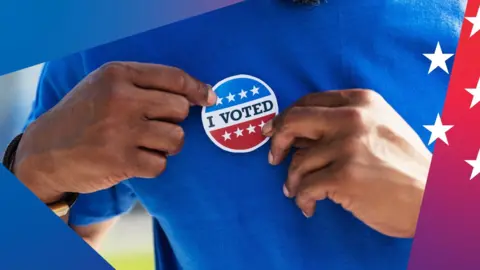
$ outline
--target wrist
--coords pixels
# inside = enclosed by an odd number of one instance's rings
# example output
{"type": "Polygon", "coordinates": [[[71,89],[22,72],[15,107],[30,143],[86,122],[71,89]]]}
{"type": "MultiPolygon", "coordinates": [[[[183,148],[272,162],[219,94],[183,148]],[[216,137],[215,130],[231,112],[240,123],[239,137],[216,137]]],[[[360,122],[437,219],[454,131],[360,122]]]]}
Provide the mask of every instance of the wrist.
{"type": "Polygon", "coordinates": [[[51,187],[56,185],[47,185],[52,182],[47,177],[43,177],[39,171],[34,169],[37,167],[31,166],[26,160],[15,164],[13,172],[14,171],[18,179],[33,193],[54,212],[57,216],[62,217],[66,216],[77,199],[79,194],[78,193],[64,192],[59,191],[51,187]]]}
{"type": "Polygon", "coordinates": [[[50,204],[59,200],[63,197],[65,193],[56,190],[52,188],[47,184],[47,180],[35,169],[35,166],[31,166],[28,161],[22,160],[14,164],[14,168],[13,172],[18,179],[33,193],[43,202],[46,204],[50,204]]]}
{"type": "Polygon", "coordinates": [[[46,180],[41,174],[37,162],[33,162],[32,159],[23,153],[22,145],[24,142],[23,133],[14,138],[8,147],[3,160],[3,165],[8,169],[32,192],[42,201],[47,204],[60,200],[63,196],[64,193],[55,190],[48,187],[46,180]]]}

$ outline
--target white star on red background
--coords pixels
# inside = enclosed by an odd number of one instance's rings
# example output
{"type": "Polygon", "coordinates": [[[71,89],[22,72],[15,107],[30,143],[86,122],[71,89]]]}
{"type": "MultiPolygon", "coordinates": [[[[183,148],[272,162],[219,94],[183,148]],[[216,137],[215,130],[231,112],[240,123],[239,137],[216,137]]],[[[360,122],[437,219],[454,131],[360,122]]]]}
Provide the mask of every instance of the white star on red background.
{"type": "Polygon", "coordinates": [[[221,136],[223,137],[225,141],[230,140],[231,140],[231,133],[228,133],[226,130],[225,133],[221,136]]]}
{"type": "MultiPolygon", "coordinates": [[[[428,73],[429,75],[434,70],[439,67],[449,75],[449,72],[446,63],[447,60],[451,58],[454,54],[444,54],[439,43],[438,42],[434,54],[422,54],[431,61],[431,64],[428,73]]],[[[454,125],[444,125],[439,115],[438,114],[434,125],[425,125],[424,127],[432,133],[429,141],[429,145],[437,139],[442,139],[448,146],[448,142],[446,132],[451,129],[454,125]]],[[[480,175],[480,151],[479,149],[475,160],[466,160],[464,161],[472,167],[470,179],[471,180],[480,175]]],[[[465,90],[472,95],[472,100],[470,104],[470,109],[472,108],[480,102],[480,77],[477,82],[476,88],[465,88],[465,90]]],[[[465,17],[465,19],[472,24],[472,29],[470,33],[470,37],[474,36],[478,32],[480,31],[480,6],[475,17],[465,17]]]]}
{"type": "Polygon", "coordinates": [[[430,145],[432,143],[437,139],[441,139],[444,143],[448,145],[448,141],[447,139],[446,132],[450,130],[453,126],[454,125],[443,125],[442,121],[439,114],[437,114],[437,117],[434,125],[425,125],[423,126],[431,132],[431,136],[428,144],[430,145]]]}
{"type": "Polygon", "coordinates": [[[477,12],[477,15],[474,17],[466,17],[465,19],[471,23],[473,25],[470,36],[471,37],[477,33],[479,30],[480,32],[480,6],[477,12]]]}
{"type": "Polygon", "coordinates": [[[234,133],[236,134],[237,138],[241,136],[243,136],[243,129],[237,128],[237,129],[234,133]]]}
{"type": "Polygon", "coordinates": [[[433,71],[438,67],[439,67],[443,70],[448,74],[449,73],[448,68],[446,64],[446,61],[451,58],[454,54],[444,54],[442,50],[439,42],[438,42],[434,53],[432,54],[422,54],[431,61],[431,64],[428,73],[429,74],[433,71]]]}
{"type": "Polygon", "coordinates": [[[465,90],[470,93],[473,97],[472,96],[472,101],[470,107],[471,108],[473,108],[479,101],[480,103],[480,79],[479,77],[476,88],[466,88],[465,90]]]}
{"type": "MultiPolygon", "coordinates": [[[[230,141],[235,143],[239,141],[236,140],[252,140],[252,137],[255,141],[260,138],[266,138],[261,132],[262,127],[265,125],[265,120],[261,118],[250,120],[254,122],[246,123],[242,123],[235,125],[235,127],[226,128],[218,135],[220,140],[224,142],[230,141]]],[[[265,119],[271,119],[270,117],[265,119]]]]}
{"type": "Polygon", "coordinates": [[[480,175],[480,150],[479,150],[477,155],[476,160],[465,160],[467,163],[473,167],[470,179],[471,180],[477,176],[479,173],[480,175]]]}

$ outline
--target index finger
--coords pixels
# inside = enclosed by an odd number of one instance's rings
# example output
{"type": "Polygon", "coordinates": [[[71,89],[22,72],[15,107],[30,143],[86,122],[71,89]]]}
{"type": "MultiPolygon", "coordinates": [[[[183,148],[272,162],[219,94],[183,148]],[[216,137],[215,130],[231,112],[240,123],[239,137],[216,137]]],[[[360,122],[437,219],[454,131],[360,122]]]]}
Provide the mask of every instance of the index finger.
{"type": "Polygon", "coordinates": [[[151,89],[169,92],[183,96],[189,100],[193,105],[210,106],[216,104],[216,95],[210,85],[201,82],[182,70],[177,68],[158,64],[154,64],[131,62],[126,63],[130,68],[130,80],[137,86],[144,89],[151,89]]]}

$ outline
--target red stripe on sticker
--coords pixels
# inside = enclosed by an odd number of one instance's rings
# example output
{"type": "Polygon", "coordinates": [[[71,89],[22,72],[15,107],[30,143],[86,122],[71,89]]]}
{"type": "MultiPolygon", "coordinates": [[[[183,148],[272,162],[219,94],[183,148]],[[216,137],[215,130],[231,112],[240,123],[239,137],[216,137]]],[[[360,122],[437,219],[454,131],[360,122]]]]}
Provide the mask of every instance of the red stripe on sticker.
{"type": "Polygon", "coordinates": [[[247,150],[252,148],[264,141],[266,137],[262,135],[261,130],[261,126],[269,121],[275,117],[276,113],[274,113],[262,117],[235,125],[220,129],[216,130],[210,132],[213,138],[220,144],[228,148],[235,150],[247,150]]]}

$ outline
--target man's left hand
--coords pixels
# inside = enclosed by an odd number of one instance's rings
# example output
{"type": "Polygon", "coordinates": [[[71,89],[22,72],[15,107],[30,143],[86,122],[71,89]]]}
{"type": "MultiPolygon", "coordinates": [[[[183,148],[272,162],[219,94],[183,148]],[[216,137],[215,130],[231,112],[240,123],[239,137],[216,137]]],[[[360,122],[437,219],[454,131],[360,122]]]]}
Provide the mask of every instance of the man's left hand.
{"type": "Polygon", "coordinates": [[[431,159],[431,154],[416,133],[396,111],[378,94],[370,90],[351,89],[315,93],[306,96],[264,126],[263,132],[267,136],[272,137],[269,161],[273,166],[283,161],[291,149],[295,148],[284,189],[285,196],[296,199],[297,205],[308,218],[315,213],[316,202],[327,198],[338,204],[372,228],[386,235],[394,237],[414,237],[415,231],[431,159]]]}

